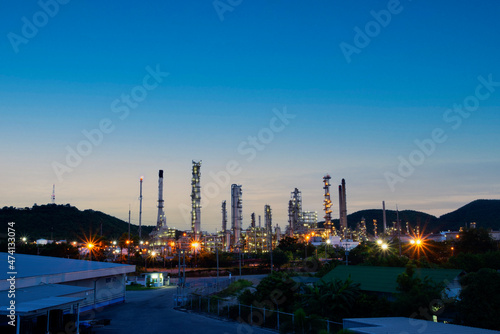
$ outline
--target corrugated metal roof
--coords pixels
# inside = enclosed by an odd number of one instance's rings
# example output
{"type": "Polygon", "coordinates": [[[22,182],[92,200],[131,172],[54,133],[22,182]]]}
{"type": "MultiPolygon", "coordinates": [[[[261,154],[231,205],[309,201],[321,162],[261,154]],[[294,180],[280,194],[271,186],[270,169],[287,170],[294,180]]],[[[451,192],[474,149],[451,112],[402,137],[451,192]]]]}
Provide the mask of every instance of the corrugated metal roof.
{"type": "MultiPolygon", "coordinates": [[[[74,304],[84,300],[86,298],[66,297],[49,297],[28,302],[18,303],[16,301],[16,306],[15,311],[16,315],[22,316],[44,312],[48,310],[57,309],[74,304]]],[[[0,314],[9,314],[9,311],[5,308],[0,309],[0,314]]]]}
{"type": "MultiPolygon", "coordinates": [[[[58,284],[41,284],[43,285],[34,286],[27,288],[16,289],[14,301],[16,302],[16,312],[18,311],[20,306],[22,306],[21,310],[27,313],[33,311],[36,305],[41,305],[42,309],[49,305],[63,305],[67,304],[67,300],[63,299],[49,299],[54,297],[71,298],[79,300],[85,299],[84,293],[94,290],[90,288],[84,288],[77,286],[58,284]]],[[[11,300],[6,292],[1,294],[0,295],[0,314],[8,308],[11,300]]],[[[2,314],[9,314],[5,312],[2,314]]]]}
{"type": "MultiPolygon", "coordinates": [[[[19,278],[37,276],[50,275],[71,272],[96,270],[113,268],[126,267],[127,265],[93,261],[89,261],[61,258],[32,255],[20,254],[15,254],[15,266],[17,274],[16,277],[19,278]]],[[[0,261],[7,264],[8,253],[0,252],[0,261]]],[[[9,278],[5,270],[0,272],[0,281],[9,278]]],[[[136,266],[128,266],[132,268],[136,266]]]]}
{"type": "MultiPolygon", "coordinates": [[[[375,292],[396,293],[397,281],[397,277],[405,271],[405,268],[399,267],[387,267],[365,266],[338,266],[322,278],[322,281],[327,282],[332,281],[336,279],[345,280],[350,276],[354,283],[359,283],[361,290],[375,292]]],[[[422,279],[428,277],[435,282],[443,282],[448,283],[453,281],[462,271],[451,269],[435,269],[421,268],[415,270],[415,274],[422,279]]]]}
{"type": "MultiPolygon", "coordinates": [[[[17,287],[35,286],[41,283],[61,283],[90,278],[100,277],[123,274],[135,271],[135,266],[101,262],[77,260],[33,255],[16,254],[14,266],[17,287]]],[[[0,271],[0,290],[6,290],[9,286],[7,280],[11,275],[6,271],[0,271]]],[[[0,253],[0,262],[7,263],[9,253],[0,253]]]]}

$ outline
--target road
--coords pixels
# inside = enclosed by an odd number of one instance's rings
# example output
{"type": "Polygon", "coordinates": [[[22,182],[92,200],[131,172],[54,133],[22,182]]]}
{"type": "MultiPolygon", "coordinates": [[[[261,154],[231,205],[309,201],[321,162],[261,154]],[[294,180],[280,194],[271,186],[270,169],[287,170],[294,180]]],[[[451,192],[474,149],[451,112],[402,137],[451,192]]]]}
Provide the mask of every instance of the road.
{"type": "Polygon", "coordinates": [[[82,316],[83,319],[111,319],[111,325],[95,329],[95,333],[102,334],[127,333],[144,333],[151,334],[160,333],[191,334],[195,333],[212,334],[268,334],[273,332],[255,327],[251,327],[234,322],[218,320],[198,314],[179,311],[173,309],[173,296],[176,291],[176,287],[163,287],[163,288],[146,291],[127,291],[126,302],[122,304],[108,307],[96,312],[95,315],[89,314],[82,316]]]}

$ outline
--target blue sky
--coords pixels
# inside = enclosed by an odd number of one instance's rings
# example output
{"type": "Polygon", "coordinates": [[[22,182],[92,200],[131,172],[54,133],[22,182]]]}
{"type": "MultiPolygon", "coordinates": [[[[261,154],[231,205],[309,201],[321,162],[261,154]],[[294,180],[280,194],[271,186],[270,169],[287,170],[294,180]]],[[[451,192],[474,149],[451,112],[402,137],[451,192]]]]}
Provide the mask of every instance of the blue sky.
{"type": "Polygon", "coordinates": [[[130,203],[133,222],[138,223],[139,176],[144,176],[144,224],[156,223],[157,172],[164,168],[167,224],[184,230],[190,227],[185,207],[190,203],[191,160],[203,160],[202,175],[203,192],[202,229],[212,231],[220,227],[220,201],[230,199],[230,183],[243,184],[244,226],[248,225],[252,211],[263,216],[264,204],[271,204],[274,224],[287,225],[287,202],[295,186],[303,192],[304,209],[322,212],[322,177],[329,172],[335,187],[344,177],[347,183],[348,211],[380,207],[383,199],[389,208],[413,209],[441,215],[478,198],[500,198],[499,111],[500,102],[499,27],[500,4],[493,1],[271,1],[218,1],[231,9],[219,14],[212,1],[85,2],[73,0],[61,5],[47,0],[49,16],[36,1],[2,2],[0,14],[0,114],[1,152],[0,205],[24,207],[49,202],[53,183],[56,187],[56,202],[99,210],[126,220],[130,203]],[[82,132],[98,129],[104,120],[107,131],[71,171],[58,175],[53,165],[67,165],[68,148],[75,150],[87,139],[82,132]],[[267,134],[277,110],[294,116],[262,143],[254,159],[248,160],[249,138],[267,134]],[[228,161],[235,161],[240,168],[230,179],[213,189],[213,175],[225,170],[228,161]],[[442,129],[440,139],[426,155],[414,142],[430,140],[435,129],[442,129]],[[446,110],[476,100],[479,104],[464,116],[446,110]],[[139,101],[124,114],[122,96],[142,93],[139,101]],[[156,83],[151,76],[145,81],[155,89],[140,88],[151,71],[167,72],[156,83]],[[400,158],[414,162],[410,175],[399,172],[400,158]],[[340,46],[347,44],[358,49],[347,60],[340,46]],[[359,44],[358,28],[367,35],[363,45],[359,44]],[[385,19],[384,25],[376,22],[373,13],[385,19]],[[26,22],[38,30],[31,32],[26,22]]]}

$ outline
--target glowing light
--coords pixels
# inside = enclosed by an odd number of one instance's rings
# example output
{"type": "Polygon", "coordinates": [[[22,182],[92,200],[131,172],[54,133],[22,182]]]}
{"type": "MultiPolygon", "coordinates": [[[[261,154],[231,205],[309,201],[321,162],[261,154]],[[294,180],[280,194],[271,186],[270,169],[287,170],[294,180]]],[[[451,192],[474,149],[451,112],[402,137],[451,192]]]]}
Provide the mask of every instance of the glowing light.
{"type": "Polygon", "coordinates": [[[388,244],[384,243],[383,244],[382,242],[381,247],[383,250],[387,250],[388,248],[388,244]]]}
{"type": "Polygon", "coordinates": [[[92,243],[88,243],[87,246],[88,249],[90,250],[96,246],[92,243]]]}
{"type": "Polygon", "coordinates": [[[377,242],[378,245],[382,245],[383,243],[384,242],[380,239],[378,239],[377,242]]]}

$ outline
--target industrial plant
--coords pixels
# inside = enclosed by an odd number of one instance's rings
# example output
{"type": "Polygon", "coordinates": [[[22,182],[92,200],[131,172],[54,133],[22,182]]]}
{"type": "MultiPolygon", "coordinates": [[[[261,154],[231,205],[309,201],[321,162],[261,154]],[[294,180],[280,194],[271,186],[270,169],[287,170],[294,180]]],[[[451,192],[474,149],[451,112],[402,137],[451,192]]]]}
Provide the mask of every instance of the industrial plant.
{"type": "MultiPolygon", "coordinates": [[[[279,224],[273,224],[272,207],[268,204],[263,205],[263,210],[261,214],[253,212],[249,215],[249,223],[248,227],[243,226],[244,222],[243,211],[244,206],[243,185],[233,183],[227,191],[229,198],[221,202],[221,228],[215,233],[210,233],[203,231],[202,211],[202,202],[201,161],[192,161],[191,196],[191,209],[190,213],[191,229],[186,231],[181,231],[167,227],[167,216],[164,211],[163,182],[164,171],[160,170],[158,176],[157,224],[155,229],[150,233],[148,243],[149,251],[161,256],[176,254],[180,250],[184,252],[195,252],[204,251],[211,252],[220,251],[238,253],[269,252],[275,248],[283,237],[290,237],[305,242],[310,242],[316,245],[329,243],[333,246],[353,248],[363,241],[376,239],[380,233],[388,235],[401,234],[401,223],[395,222],[391,228],[387,227],[385,212],[385,201],[381,203],[384,211],[383,230],[379,233],[376,220],[371,221],[373,234],[368,235],[367,221],[363,218],[359,221],[348,224],[346,180],[341,178],[338,187],[338,220],[334,219],[334,207],[330,190],[332,177],[328,174],[322,178],[324,199],[322,204],[324,212],[324,221],[318,221],[318,212],[303,209],[302,192],[297,188],[292,189],[288,206],[288,222],[283,234],[279,224]]],[[[141,239],[142,191],[143,177],[140,178],[140,201],[139,234],[141,239]]],[[[407,225],[406,234],[416,232],[407,225]]]]}

